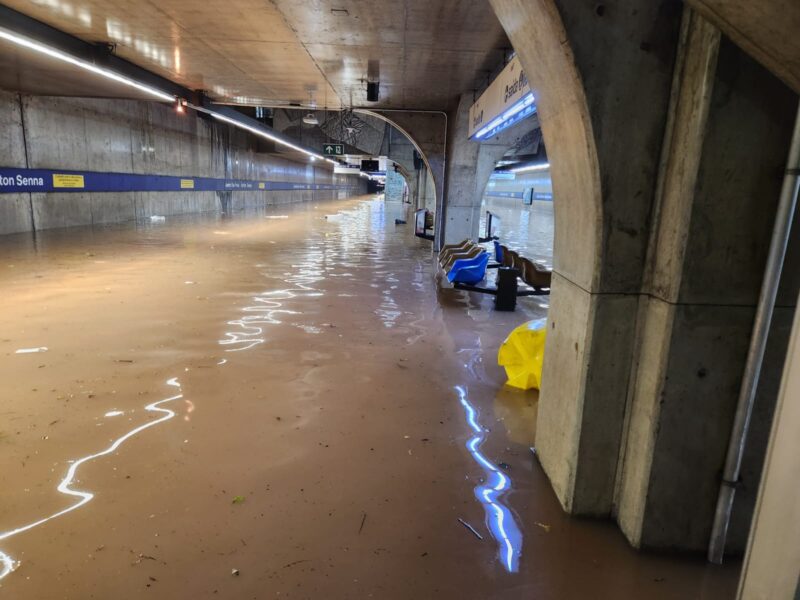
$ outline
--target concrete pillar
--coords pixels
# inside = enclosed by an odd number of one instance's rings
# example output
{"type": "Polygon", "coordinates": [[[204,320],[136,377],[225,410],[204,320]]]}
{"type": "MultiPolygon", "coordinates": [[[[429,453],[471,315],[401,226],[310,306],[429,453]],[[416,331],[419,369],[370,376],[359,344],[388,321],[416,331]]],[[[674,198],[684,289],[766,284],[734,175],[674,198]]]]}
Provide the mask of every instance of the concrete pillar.
{"type": "Polygon", "coordinates": [[[575,514],[606,516],[612,513],[615,480],[636,326],[635,315],[648,239],[649,218],[659,161],[660,142],[666,118],[680,19],[680,4],[669,2],[637,2],[635,11],[613,4],[598,4],[569,0],[489,0],[520,58],[537,100],[537,108],[551,169],[555,206],[554,270],[542,388],[540,395],[536,445],[541,463],[564,509],[575,514]]]}
{"type": "Polygon", "coordinates": [[[442,208],[437,212],[444,216],[444,228],[438,232],[443,235],[442,245],[457,243],[465,239],[476,239],[478,229],[480,205],[475,206],[476,173],[480,144],[468,139],[469,123],[469,111],[474,101],[472,92],[463,94],[460,98],[457,109],[449,115],[449,122],[447,156],[447,167],[442,208]]]}
{"type": "Polygon", "coordinates": [[[382,150],[389,159],[397,164],[408,188],[408,199],[411,205],[415,207],[418,197],[418,171],[415,167],[414,155],[416,150],[411,140],[401,133],[393,128],[389,127],[382,150]]]}
{"type": "Polygon", "coordinates": [[[424,174],[424,165],[421,165],[419,169],[416,170],[414,174],[415,180],[415,193],[411,200],[413,210],[416,211],[421,207],[420,201],[423,196],[424,174]]]}
{"type": "MultiPolygon", "coordinates": [[[[717,70],[712,69],[717,33],[700,21],[687,16],[682,34],[680,2],[635,2],[635,9],[571,0],[489,0],[520,58],[534,92],[552,174],[555,203],[554,272],[536,437],[539,458],[563,507],[570,513],[599,516],[616,515],[633,545],[702,550],[705,546],[746,348],[797,97],[729,42],[724,40],[717,70]]],[[[745,464],[743,490],[738,494],[729,540],[733,549],[741,546],[763,451],[764,423],[769,423],[771,402],[759,401],[745,464]]],[[[797,297],[800,251],[790,252],[766,363],[781,363],[788,321],[797,297]]],[[[774,397],[776,372],[764,373],[758,397],[774,397]]]]}
{"type": "MultiPolygon", "coordinates": [[[[619,475],[618,521],[634,546],[704,550],[708,543],[713,513],[748,345],[798,98],[771,74],[731,43],[704,19],[688,11],[685,41],[681,49],[674,93],[676,104],[665,140],[659,203],[650,251],[650,269],[639,306],[640,334],[631,392],[626,444],[619,475]]],[[[761,457],[782,359],[765,365],[748,452],[753,457],[761,457]]],[[[742,552],[759,476],[757,467],[748,471],[736,496],[738,517],[729,531],[729,550],[742,552]]],[[[773,351],[780,356],[786,344],[788,323],[786,311],[780,309],[771,334],[773,351]]],[[[793,311],[797,289],[781,299],[793,311]]],[[[784,283],[794,288],[793,274],[784,283]]],[[[797,264],[788,264],[787,272],[797,270],[797,264]]]]}
{"type": "Polygon", "coordinates": [[[430,172],[424,164],[420,172],[420,176],[421,182],[419,196],[419,208],[425,208],[432,212],[435,212],[436,208],[435,185],[430,172]]]}
{"type": "Polygon", "coordinates": [[[484,232],[478,232],[483,195],[487,184],[496,164],[508,150],[526,134],[538,127],[538,120],[534,117],[527,119],[492,138],[479,142],[469,140],[467,136],[469,128],[469,110],[474,102],[473,94],[463,94],[460,99],[457,111],[450,115],[450,124],[448,142],[448,167],[446,178],[444,215],[446,223],[444,237],[445,244],[456,243],[468,238],[475,240],[484,232]]]}

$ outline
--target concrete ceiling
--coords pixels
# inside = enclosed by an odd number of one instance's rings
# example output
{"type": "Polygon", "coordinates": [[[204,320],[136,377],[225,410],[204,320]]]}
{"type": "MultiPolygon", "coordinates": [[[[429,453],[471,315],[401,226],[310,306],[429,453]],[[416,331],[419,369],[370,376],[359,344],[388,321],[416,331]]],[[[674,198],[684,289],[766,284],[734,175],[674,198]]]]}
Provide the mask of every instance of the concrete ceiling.
{"type": "MultiPolygon", "coordinates": [[[[347,0],[137,0],[3,0],[7,6],[86,41],[115,43],[116,55],[189,88],[205,90],[213,100],[234,104],[259,105],[308,104],[311,97],[321,107],[361,106],[415,109],[441,109],[450,107],[458,95],[485,80],[488,70],[500,63],[508,41],[487,0],[398,0],[394,2],[347,0]],[[378,103],[367,103],[365,92],[368,60],[379,61],[381,98],[378,103]]],[[[23,68],[13,69],[6,79],[18,77],[23,68]]],[[[91,96],[90,82],[81,87],[91,96]]]]}
{"type": "Polygon", "coordinates": [[[767,1],[739,0],[689,0],[690,4],[704,16],[718,27],[736,43],[779,77],[796,92],[800,93],[800,0],[773,0],[767,1]]]}
{"type": "Polygon", "coordinates": [[[147,100],[153,99],[150,95],[101,77],[90,76],[82,69],[24,49],[0,38],[0,89],[12,90],[37,95],[93,96],[107,98],[121,98],[147,100]],[[87,82],[90,86],[91,93],[87,95],[87,82]]]}

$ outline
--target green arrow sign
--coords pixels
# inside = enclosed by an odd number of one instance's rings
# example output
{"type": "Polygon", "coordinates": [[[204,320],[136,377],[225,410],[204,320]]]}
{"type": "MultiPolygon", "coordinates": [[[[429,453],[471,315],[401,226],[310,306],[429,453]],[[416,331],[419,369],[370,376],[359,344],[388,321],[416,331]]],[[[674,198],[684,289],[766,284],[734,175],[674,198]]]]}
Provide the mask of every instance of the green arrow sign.
{"type": "Polygon", "coordinates": [[[323,154],[326,156],[344,156],[344,144],[337,144],[331,143],[323,145],[323,154]]]}

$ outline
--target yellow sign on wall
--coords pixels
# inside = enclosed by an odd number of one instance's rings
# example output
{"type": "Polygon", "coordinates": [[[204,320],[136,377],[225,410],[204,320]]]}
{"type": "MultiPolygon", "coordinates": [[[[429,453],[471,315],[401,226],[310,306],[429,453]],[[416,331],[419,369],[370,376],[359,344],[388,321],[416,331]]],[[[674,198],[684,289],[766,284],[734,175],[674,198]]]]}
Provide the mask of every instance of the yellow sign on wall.
{"type": "Polygon", "coordinates": [[[53,188],[85,188],[84,175],[71,174],[53,174],[53,188]]]}
{"type": "Polygon", "coordinates": [[[180,181],[180,185],[181,189],[194,189],[194,180],[192,179],[181,179],[180,181]]]}
{"type": "Polygon", "coordinates": [[[265,183],[263,182],[259,182],[258,186],[260,190],[261,189],[265,189],[265,183]]]}

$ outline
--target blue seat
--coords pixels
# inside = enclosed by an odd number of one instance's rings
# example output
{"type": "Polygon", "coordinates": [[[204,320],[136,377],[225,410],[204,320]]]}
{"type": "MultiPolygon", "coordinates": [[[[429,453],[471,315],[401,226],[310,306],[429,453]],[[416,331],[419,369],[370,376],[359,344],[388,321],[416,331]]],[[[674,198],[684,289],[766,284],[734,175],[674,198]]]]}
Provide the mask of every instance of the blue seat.
{"type": "Polygon", "coordinates": [[[493,240],[495,252],[495,261],[499,264],[503,264],[503,248],[501,244],[497,240],[493,240]]]}
{"type": "Polygon", "coordinates": [[[483,280],[485,276],[489,259],[489,252],[482,252],[479,256],[469,259],[460,259],[455,261],[447,275],[447,279],[451,283],[476,284],[483,280]]]}

